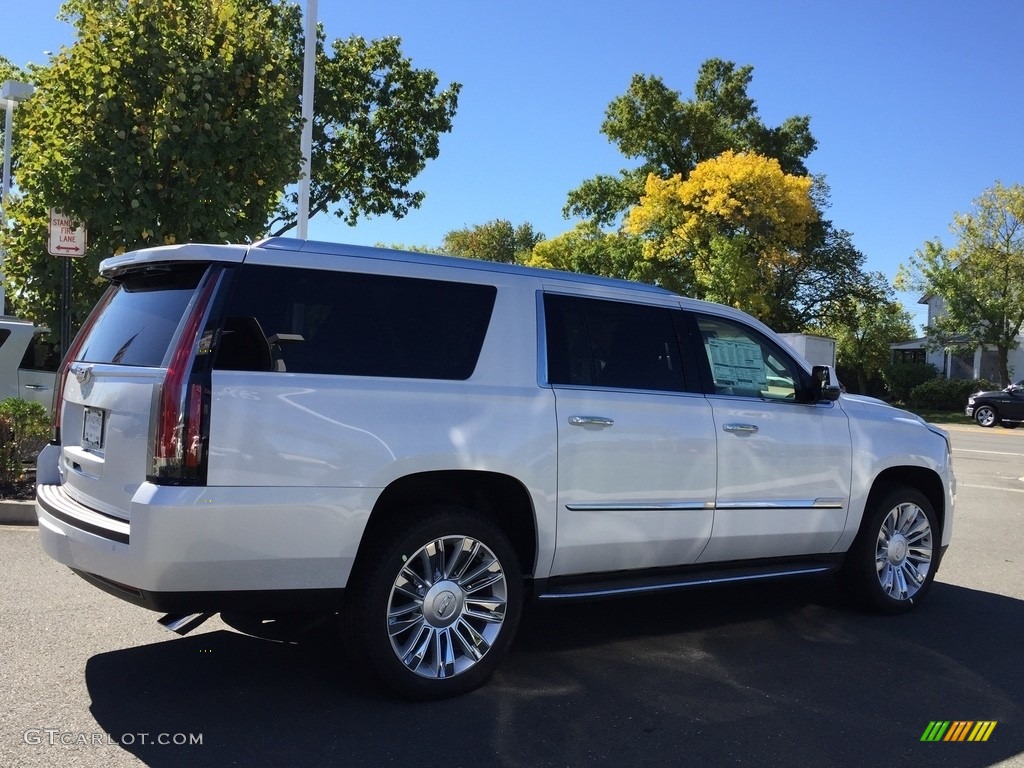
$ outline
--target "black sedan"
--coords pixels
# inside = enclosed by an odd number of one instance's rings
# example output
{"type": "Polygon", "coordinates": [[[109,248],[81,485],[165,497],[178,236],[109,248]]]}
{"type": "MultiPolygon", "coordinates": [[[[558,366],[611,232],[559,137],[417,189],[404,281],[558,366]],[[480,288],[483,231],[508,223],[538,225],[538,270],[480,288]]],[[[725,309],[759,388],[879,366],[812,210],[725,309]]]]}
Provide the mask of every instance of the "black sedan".
{"type": "Polygon", "coordinates": [[[1007,428],[1016,428],[1020,422],[1024,422],[1024,379],[1000,391],[983,391],[972,394],[968,398],[965,414],[969,417],[973,417],[978,424],[984,427],[992,427],[1000,424],[1007,428]]]}

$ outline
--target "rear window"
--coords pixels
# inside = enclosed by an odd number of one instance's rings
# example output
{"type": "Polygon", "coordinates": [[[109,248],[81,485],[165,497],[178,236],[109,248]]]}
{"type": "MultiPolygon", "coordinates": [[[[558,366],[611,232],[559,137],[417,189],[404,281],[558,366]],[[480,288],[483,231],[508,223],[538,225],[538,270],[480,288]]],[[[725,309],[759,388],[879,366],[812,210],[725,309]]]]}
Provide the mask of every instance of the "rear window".
{"type": "Polygon", "coordinates": [[[85,362],[151,367],[158,367],[162,365],[175,332],[205,270],[205,266],[189,265],[185,267],[125,276],[115,287],[115,293],[103,313],[96,321],[83,344],[78,359],[85,362]]]}
{"type": "Polygon", "coordinates": [[[248,265],[241,268],[229,303],[214,366],[219,369],[430,379],[466,380],[474,373],[496,297],[496,287],[488,285],[344,272],[248,265]]]}

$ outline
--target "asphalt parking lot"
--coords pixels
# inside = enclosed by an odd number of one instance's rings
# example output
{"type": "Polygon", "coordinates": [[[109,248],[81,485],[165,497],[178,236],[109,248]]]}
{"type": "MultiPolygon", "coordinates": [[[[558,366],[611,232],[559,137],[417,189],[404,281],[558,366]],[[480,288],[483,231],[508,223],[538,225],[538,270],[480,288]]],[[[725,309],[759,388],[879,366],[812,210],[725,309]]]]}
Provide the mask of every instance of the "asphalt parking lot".
{"type": "Polygon", "coordinates": [[[153,615],[98,591],[41,554],[32,527],[0,528],[5,584],[0,593],[0,766],[300,766],[568,766],[777,765],[1024,766],[1024,438],[1024,430],[951,427],[959,488],[955,537],[928,601],[911,615],[889,618],[857,612],[844,605],[830,578],[529,609],[512,655],[487,687],[459,699],[425,705],[390,701],[351,673],[357,663],[330,646],[283,645],[237,633],[215,618],[184,639],[159,628],[153,615]],[[931,721],[996,721],[987,742],[921,742],[931,721]]]}

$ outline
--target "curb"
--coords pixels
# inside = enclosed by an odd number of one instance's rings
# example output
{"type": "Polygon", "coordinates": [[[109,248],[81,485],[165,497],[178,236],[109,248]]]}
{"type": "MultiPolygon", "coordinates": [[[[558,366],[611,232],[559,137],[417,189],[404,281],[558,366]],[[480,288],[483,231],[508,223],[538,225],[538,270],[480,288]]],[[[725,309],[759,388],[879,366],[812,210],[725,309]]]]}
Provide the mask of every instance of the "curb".
{"type": "Polygon", "coordinates": [[[37,519],[34,500],[27,500],[23,501],[0,501],[0,525],[37,525],[37,519]]]}

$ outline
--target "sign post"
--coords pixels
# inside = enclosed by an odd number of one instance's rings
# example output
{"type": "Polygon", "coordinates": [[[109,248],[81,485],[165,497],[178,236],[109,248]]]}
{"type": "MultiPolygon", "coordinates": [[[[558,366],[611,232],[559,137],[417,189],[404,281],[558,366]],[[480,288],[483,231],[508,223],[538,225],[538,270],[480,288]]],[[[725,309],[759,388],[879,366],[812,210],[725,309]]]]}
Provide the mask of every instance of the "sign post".
{"type": "Polygon", "coordinates": [[[62,356],[67,350],[71,341],[70,331],[72,266],[71,259],[82,257],[86,254],[87,240],[87,231],[84,225],[74,221],[59,210],[51,208],[49,212],[48,254],[63,258],[62,273],[61,318],[60,345],[62,356]]]}

